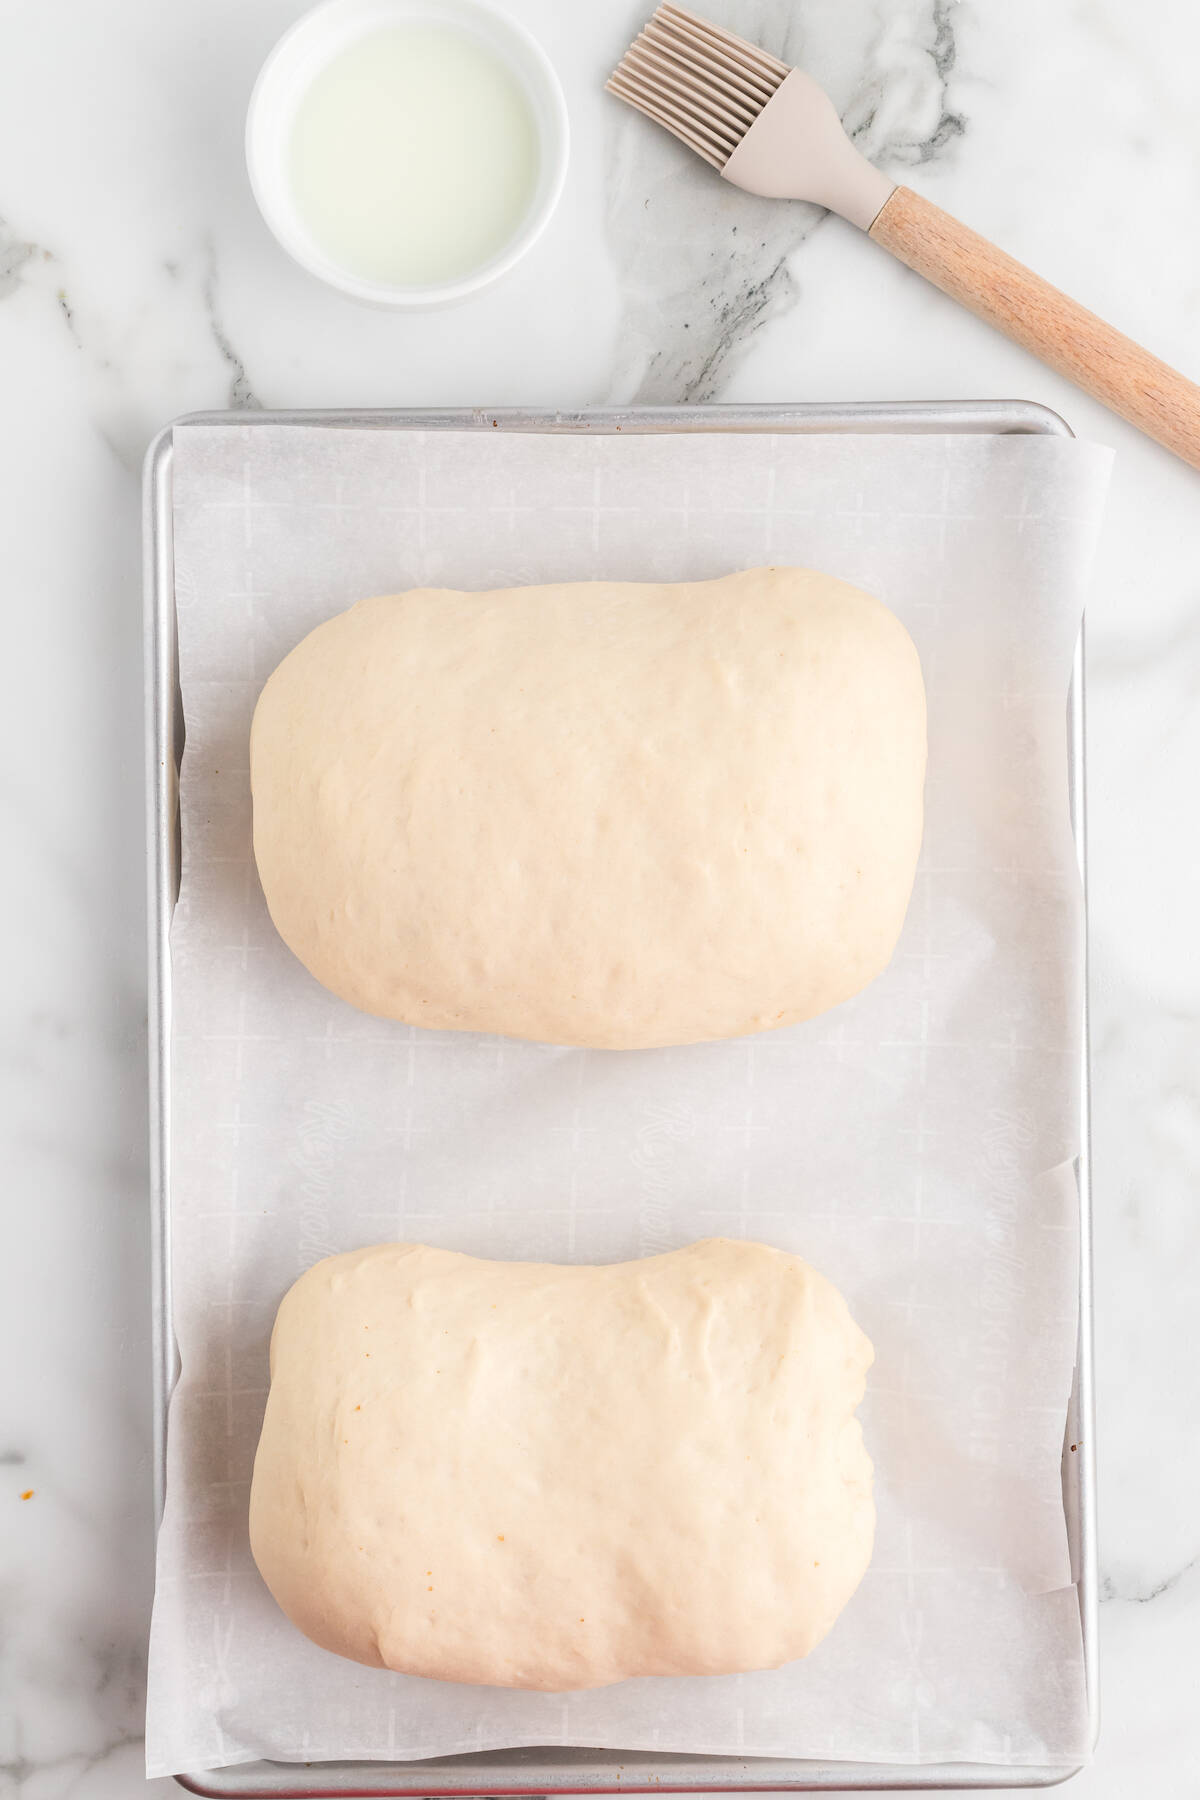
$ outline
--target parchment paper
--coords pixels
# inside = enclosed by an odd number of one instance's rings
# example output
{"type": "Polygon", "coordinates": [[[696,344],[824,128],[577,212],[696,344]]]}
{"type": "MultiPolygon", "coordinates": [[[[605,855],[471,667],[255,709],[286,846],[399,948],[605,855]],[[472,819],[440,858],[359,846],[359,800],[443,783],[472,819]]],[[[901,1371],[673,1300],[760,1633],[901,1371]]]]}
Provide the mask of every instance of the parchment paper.
{"type": "Polygon", "coordinates": [[[1069,826],[1064,714],[1070,663],[1109,465],[1108,451],[1059,439],[1026,437],[565,436],[246,427],[178,429],[174,478],[180,660],[187,732],[182,781],[183,886],[174,926],[173,1295],[183,1374],[170,1411],[168,1483],[152,1634],[147,1762],[150,1775],[252,1759],[404,1758],[525,1743],[909,1761],[1076,1762],[1086,1754],[1080,1631],[1061,1505],[1060,1460],[1076,1333],[1080,894],[1069,826]],[[318,987],[271,929],[251,858],[246,735],[261,682],[305,631],[362,596],[424,584],[485,587],[551,579],[703,577],[770,561],[816,566],[872,589],[898,612],[918,642],[930,697],[930,759],[924,851],[905,933],[891,968],[858,999],[803,1027],[716,1045],[620,1055],[420,1031],[359,1015],[318,987]],[[511,1259],[612,1260],[654,1252],[715,1232],[757,1238],[804,1254],[840,1286],[878,1351],[862,1418],[877,1470],[879,1531],[872,1569],[830,1638],[809,1660],[772,1672],[725,1678],[648,1679],[571,1697],[464,1688],[361,1668],[315,1648],[278,1613],[247,1551],[246,1505],[275,1304],[303,1268],[326,1253],[403,1237],[511,1259]]]}

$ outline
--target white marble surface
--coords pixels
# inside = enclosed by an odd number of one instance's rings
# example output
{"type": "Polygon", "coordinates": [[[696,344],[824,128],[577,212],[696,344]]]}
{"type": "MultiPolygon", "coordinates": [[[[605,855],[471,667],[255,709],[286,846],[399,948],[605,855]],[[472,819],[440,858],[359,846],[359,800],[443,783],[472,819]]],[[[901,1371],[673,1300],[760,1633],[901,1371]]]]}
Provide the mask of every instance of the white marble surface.
{"type": "MultiPolygon", "coordinates": [[[[0,1],[0,565],[8,638],[0,732],[6,878],[0,888],[5,956],[0,1123],[7,1209],[0,1303],[0,1793],[104,1800],[141,1791],[140,1713],[151,1580],[138,467],[153,429],[184,409],[215,406],[1014,396],[1043,400],[1120,452],[1089,620],[1089,706],[1105,1721],[1098,1756],[1073,1789],[1090,1800],[1200,1793],[1195,1699],[1200,1684],[1200,1400],[1192,1331],[1200,1293],[1200,964],[1192,946],[1200,899],[1195,790],[1200,756],[1200,480],[911,278],[837,221],[739,200],[599,94],[600,79],[644,11],[638,0],[512,0],[558,61],[575,123],[575,159],[562,212],[537,250],[503,285],[452,312],[403,318],[361,311],[293,270],[259,225],[241,172],[240,121],[253,71],[296,0],[0,1]]],[[[1045,5],[1043,0],[722,0],[720,15],[811,66],[878,158],[1182,367],[1200,376],[1200,134],[1193,97],[1200,24],[1193,0],[1045,5]]]]}

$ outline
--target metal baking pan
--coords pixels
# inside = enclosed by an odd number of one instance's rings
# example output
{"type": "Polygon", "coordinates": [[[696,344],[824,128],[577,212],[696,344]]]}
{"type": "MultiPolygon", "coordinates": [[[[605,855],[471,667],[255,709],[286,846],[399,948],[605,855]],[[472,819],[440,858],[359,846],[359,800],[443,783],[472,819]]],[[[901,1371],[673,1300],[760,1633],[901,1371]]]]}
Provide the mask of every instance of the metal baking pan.
{"type": "MultiPolygon", "coordinates": [[[[250,1763],[176,1778],[185,1789],[201,1795],[313,1800],[318,1796],[434,1796],[632,1792],[894,1791],[1046,1787],[1077,1772],[1059,1767],[1007,1768],[977,1764],[895,1765],[709,1756],[546,1747],[464,1754],[407,1762],[250,1763]]],[[[172,541],[173,425],[166,427],[147,453],[145,489],[145,641],[148,871],[151,1161],[156,1518],[161,1519],[165,1490],[167,1409],[178,1371],[170,1288],[171,1003],[170,924],[180,880],[178,774],[183,744],[183,717],[178,675],[172,541]]],[[[517,409],[201,413],[176,422],[180,425],[295,425],[378,430],[500,430],[551,433],[787,432],[812,434],[943,433],[1073,435],[1060,416],[1034,403],[989,401],[951,403],[673,407],[560,412],[517,409]]],[[[1098,1730],[1098,1592],[1095,1496],[1089,1074],[1085,999],[1078,1183],[1081,1237],[1078,1353],[1064,1441],[1063,1493],[1072,1564],[1077,1574],[1091,1739],[1098,1730]]],[[[1086,897],[1083,632],[1075,652],[1067,715],[1071,815],[1086,897]]]]}

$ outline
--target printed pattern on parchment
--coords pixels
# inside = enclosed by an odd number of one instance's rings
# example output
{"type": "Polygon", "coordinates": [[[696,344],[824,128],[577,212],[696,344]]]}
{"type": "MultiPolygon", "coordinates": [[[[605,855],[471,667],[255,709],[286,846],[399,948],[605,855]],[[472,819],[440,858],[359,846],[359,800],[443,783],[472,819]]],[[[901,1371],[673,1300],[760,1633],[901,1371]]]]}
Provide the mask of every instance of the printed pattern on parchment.
{"type": "Polygon", "coordinates": [[[184,1374],[171,1411],[167,1511],[159,1543],[148,1749],[152,1774],[244,1760],[403,1757],[535,1742],[909,1761],[1072,1762],[1085,1747],[1078,1611],[1068,1565],[1057,1473],[1075,1335],[1079,898],[1068,825],[1063,706],[1086,566],[1107,470],[1105,454],[1054,439],[577,438],[229,428],[182,428],[175,450],[177,593],[187,744],[182,780],[184,880],[174,927],[173,1296],[184,1374]],[[766,561],[820,566],[880,593],[908,624],[921,652],[930,698],[929,823],[910,916],[893,966],[870,990],[826,1017],[789,1031],[681,1050],[616,1055],[417,1030],[358,1015],[312,982],[272,931],[252,863],[246,743],[260,684],[304,631],[362,595],[417,585],[493,586],[545,579],[697,577],[766,561]],[[862,1418],[877,1466],[880,1533],[870,1574],[826,1645],[807,1662],[773,1672],[708,1681],[648,1681],[567,1697],[455,1688],[357,1668],[316,1650],[279,1615],[250,1562],[244,1521],[274,1307],[287,1284],[320,1255],[387,1238],[414,1238],[497,1256],[593,1261],[646,1254],[716,1232],[757,1237],[803,1253],[841,1285],[878,1352],[862,1418]]]}

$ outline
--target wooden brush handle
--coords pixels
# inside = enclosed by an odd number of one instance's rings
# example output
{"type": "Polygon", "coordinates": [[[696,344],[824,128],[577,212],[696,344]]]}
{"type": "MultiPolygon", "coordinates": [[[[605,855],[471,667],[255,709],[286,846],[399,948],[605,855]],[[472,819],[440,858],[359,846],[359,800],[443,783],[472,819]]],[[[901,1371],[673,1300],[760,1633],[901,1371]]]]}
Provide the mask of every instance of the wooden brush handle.
{"type": "Polygon", "coordinates": [[[905,187],[897,187],[870,227],[869,235],[902,262],[1193,466],[1200,469],[1200,388],[932,203],[905,187]]]}

